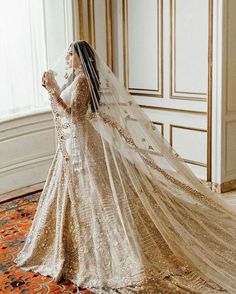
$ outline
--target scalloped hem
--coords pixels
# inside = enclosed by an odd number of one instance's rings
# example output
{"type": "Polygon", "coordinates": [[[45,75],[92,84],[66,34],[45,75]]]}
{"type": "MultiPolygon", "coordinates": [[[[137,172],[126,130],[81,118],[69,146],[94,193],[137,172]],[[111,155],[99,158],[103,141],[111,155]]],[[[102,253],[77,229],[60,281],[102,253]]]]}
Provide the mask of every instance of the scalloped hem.
{"type": "Polygon", "coordinates": [[[181,294],[197,294],[206,293],[210,294],[217,293],[229,293],[219,287],[217,290],[212,284],[212,287],[203,280],[200,283],[199,276],[195,273],[191,272],[187,274],[189,281],[192,285],[191,290],[188,286],[179,284],[175,279],[170,279],[173,275],[165,275],[161,277],[156,277],[152,276],[128,283],[126,285],[118,287],[114,287],[114,280],[113,282],[113,286],[108,282],[102,286],[98,286],[98,280],[90,280],[86,283],[79,283],[78,280],[71,277],[66,273],[63,273],[63,267],[60,272],[56,274],[46,267],[42,266],[37,267],[20,265],[18,258],[12,261],[20,268],[25,271],[29,271],[40,274],[45,277],[48,276],[57,283],[63,278],[67,280],[76,285],[77,289],[76,294],[82,294],[79,288],[82,288],[92,292],[95,294],[163,294],[161,293],[170,294],[176,293],[181,294]],[[196,288],[193,285],[195,284],[196,288]]]}

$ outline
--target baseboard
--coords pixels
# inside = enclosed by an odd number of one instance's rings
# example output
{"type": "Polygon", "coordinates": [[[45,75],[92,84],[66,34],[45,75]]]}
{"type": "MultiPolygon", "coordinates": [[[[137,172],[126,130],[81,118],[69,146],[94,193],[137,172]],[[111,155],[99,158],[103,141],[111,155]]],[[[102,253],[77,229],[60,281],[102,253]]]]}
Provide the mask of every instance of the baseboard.
{"type": "Polygon", "coordinates": [[[224,193],[229,192],[235,190],[236,190],[236,179],[233,180],[219,184],[215,183],[212,183],[211,187],[212,189],[213,190],[218,193],[224,193]]]}
{"type": "Polygon", "coordinates": [[[44,182],[38,183],[27,187],[14,190],[11,191],[0,195],[0,203],[1,203],[12,200],[16,198],[17,198],[30,194],[35,193],[41,191],[42,191],[43,187],[45,183],[45,180],[44,182]]]}

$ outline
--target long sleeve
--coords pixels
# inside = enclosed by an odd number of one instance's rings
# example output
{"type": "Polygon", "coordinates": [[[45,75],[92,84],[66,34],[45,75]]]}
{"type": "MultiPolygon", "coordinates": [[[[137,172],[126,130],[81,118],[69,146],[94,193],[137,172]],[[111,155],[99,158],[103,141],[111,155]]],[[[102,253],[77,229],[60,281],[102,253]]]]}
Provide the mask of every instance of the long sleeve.
{"type": "Polygon", "coordinates": [[[60,107],[58,108],[60,109],[58,109],[61,114],[65,112],[67,112],[69,115],[71,111],[71,109],[60,96],[61,92],[62,92],[60,88],[58,87],[60,86],[55,86],[55,87],[48,91],[51,97],[51,99],[55,99],[60,107]]]}
{"type": "Polygon", "coordinates": [[[85,115],[88,109],[88,107],[90,99],[90,95],[89,84],[86,76],[84,75],[80,75],[82,76],[79,76],[77,81],[72,91],[71,104],[71,111],[72,121],[74,121],[81,116],[85,115]]]}

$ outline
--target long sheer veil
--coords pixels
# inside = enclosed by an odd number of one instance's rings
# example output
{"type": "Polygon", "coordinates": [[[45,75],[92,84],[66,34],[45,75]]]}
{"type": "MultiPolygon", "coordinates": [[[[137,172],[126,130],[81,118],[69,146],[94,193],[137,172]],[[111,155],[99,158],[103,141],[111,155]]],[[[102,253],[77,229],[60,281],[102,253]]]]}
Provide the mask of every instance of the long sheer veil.
{"type": "MultiPolygon", "coordinates": [[[[138,251],[139,245],[131,243],[136,240],[132,234],[129,223],[126,218],[126,213],[135,203],[130,203],[126,188],[127,182],[133,187],[139,201],[143,206],[154,224],[172,251],[178,259],[198,271],[204,279],[215,282],[231,293],[236,293],[236,212],[215,193],[214,193],[199,180],[170,145],[162,136],[159,131],[130,94],[95,50],[84,41],[77,41],[72,44],[75,51],[79,56],[83,71],[88,80],[91,98],[86,115],[77,118],[76,123],[73,119],[73,112],[69,114],[64,112],[65,117],[70,120],[69,136],[71,153],[65,153],[66,160],[76,172],[82,152],[86,158],[86,149],[82,150],[74,147],[81,145],[82,138],[77,136],[78,131],[85,122],[91,124],[99,135],[106,167],[109,177],[109,185],[111,189],[113,206],[119,214],[119,220],[136,256],[142,257],[138,251]],[[118,181],[123,187],[123,198],[128,200],[124,203],[120,203],[119,194],[115,187],[118,181]],[[113,177],[112,169],[116,168],[116,177],[113,177]]],[[[57,74],[56,78],[64,90],[69,86],[73,80],[76,69],[72,67],[67,74],[67,79],[62,78],[66,72],[55,67],[53,69],[57,74]]],[[[63,115],[58,124],[63,125],[63,115]]],[[[54,107],[60,107],[54,102],[54,107]]],[[[86,144],[91,144],[88,139],[86,144]]]]}

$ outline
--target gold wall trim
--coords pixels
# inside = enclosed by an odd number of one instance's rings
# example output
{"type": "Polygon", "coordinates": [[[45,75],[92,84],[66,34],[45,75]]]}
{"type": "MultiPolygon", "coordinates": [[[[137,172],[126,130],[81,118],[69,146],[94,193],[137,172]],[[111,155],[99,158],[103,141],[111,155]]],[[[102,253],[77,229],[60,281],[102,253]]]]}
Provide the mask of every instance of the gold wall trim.
{"type": "MultiPolygon", "coordinates": [[[[189,127],[180,125],[170,124],[170,130],[169,135],[170,133],[170,140],[169,138],[170,144],[172,147],[173,145],[173,129],[175,128],[187,130],[194,131],[203,132],[207,133],[207,130],[198,128],[189,127]]],[[[196,160],[191,160],[183,158],[183,160],[187,163],[194,165],[200,166],[206,168],[207,168],[207,164],[202,162],[194,161],[196,160]]]]}
{"type": "MultiPolygon", "coordinates": [[[[107,61],[107,65],[113,70],[114,65],[113,56],[113,32],[112,11],[112,0],[105,0],[105,4],[106,26],[106,41],[107,61]]],[[[94,0],[87,0],[88,10],[88,26],[89,38],[89,42],[96,50],[96,41],[95,20],[95,13],[94,0]]]]}
{"type": "Polygon", "coordinates": [[[198,166],[202,167],[207,168],[207,164],[200,162],[190,160],[186,159],[183,159],[186,163],[198,166]]]}
{"type": "MultiPolygon", "coordinates": [[[[206,102],[207,101],[207,93],[194,92],[182,91],[177,91],[176,88],[176,1],[178,0],[170,0],[170,90],[170,99],[187,100],[193,101],[206,102]],[[187,96],[190,95],[203,95],[198,97],[187,96]],[[173,74],[173,60],[174,62],[174,77],[173,74]],[[173,90],[173,81],[174,83],[174,93],[173,90]],[[177,94],[181,95],[183,96],[177,96],[179,95],[177,94]],[[174,52],[174,56],[173,58],[173,54],[174,52]],[[202,97],[202,96],[206,96],[206,97],[202,97]]],[[[209,26],[210,24],[210,19],[209,21],[209,26]]],[[[208,0],[209,2],[212,0],[208,0]]]]}
{"type": "Polygon", "coordinates": [[[158,33],[157,38],[159,51],[158,54],[157,64],[158,78],[158,89],[151,89],[129,88],[129,71],[128,40],[128,0],[123,0],[122,3],[123,26],[123,68],[124,84],[127,89],[132,91],[133,95],[137,93],[134,91],[139,91],[137,95],[146,96],[150,96],[150,91],[152,91],[151,96],[161,98],[163,98],[163,77],[164,73],[163,66],[164,61],[163,58],[163,0],[157,0],[157,13],[158,33]]]}
{"type": "Polygon", "coordinates": [[[208,39],[209,37],[208,44],[208,91],[207,112],[207,180],[208,182],[212,181],[212,86],[213,80],[212,82],[213,76],[212,70],[213,62],[213,0],[209,0],[209,28],[208,39]]]}
{"type": "Polygon", "coordinates": [[[89,43],[96,49],[95,26],[95,17],[94,4],[94,0],[87,0],[88,19],[88,31],[89,37],[88,35],[89,41],[89,43]]]}
{"type": "Polygon", "coordinates": [[[157,97],[157,94],[151,90],[147,91],[148,90],[140,92],[134,91],[136,92],[132,91],[132,88],[129,88],[129,93],[136,96],[146,96],[151,97],[162,98],[164,97],[157,97]]]}
{"type": "Polygon", "coordinates": [[[211,188],[218,193],[224,193],[236,190],[236,179],[230,181],[224,182],[221,184],[216,183],[212,183],[212,184],[211,188]]]}
{"type": "Polygon", "coordinates": [[[85,36],[84,31],[84,23],[83,8],[83,0],[78,0],[78,8],[79,24],[79,36],[80,40],[84,40],[85,36]]]}
{"type": "Polygon", "coordinates": [[[127,58],[127,49],[126,51],[127,45],[127,0],[123,0],[122,3],[122,25],[123,41],[123,70],[124,84],[127,89],[128,83],[128,75],[127,58]]]}
{"type": "Polygon", "coordinates": [[[107,63],[109,67],[113,70],[114,66],[113,61],[113,31],[112,12],[112,0],[106,0],[106,39],[107,57],[107,63]]]}
{"type": "Polygon", "coordinates": [[[226,9],[226,23],[225,36],[226,34],[225,41],[226,45],[225,46],[225,79],[226,83],[225,92],[225,98],[226,96],[225,102],[226,114],[235,114],[236,112],[236,108],[230,109],[229,93],[229,67],[228,69],[229,63],[229,54],[230,56],[229,47],[229,35],[230,17],[230,12],[229,14],[230,8],[233,9],[233,7],[230,7],[231,3],[230,1],[226,1],[225,3],[226,9]]]}
{"type": "Polygon", "coordinates": [[[178,109],[172,108],[168,108],[155,106],[151,106],[139,104],[140,107],[148,109],[156,110],[167,111],[176,112],[189,113],[199,115],[207,115],[207,112],[205,112],[190,110],[178,109]]]}
{"type": "Polygon", "coordinates": [[[225,122],[224,126],[225,130],[225,134],[224,149],[225,150],[224,155],[224,168],[226,175],[232,175],[232,173],[236,173],[236,169],[235,168],[230,170],[228,168],[228,162],[227,158],[228,159],[227,155],[228,155],[227,149],[228,143],[227,139],[229,138],[229,125],[232,124],[236,124],[236,118],[225,122]]]}

